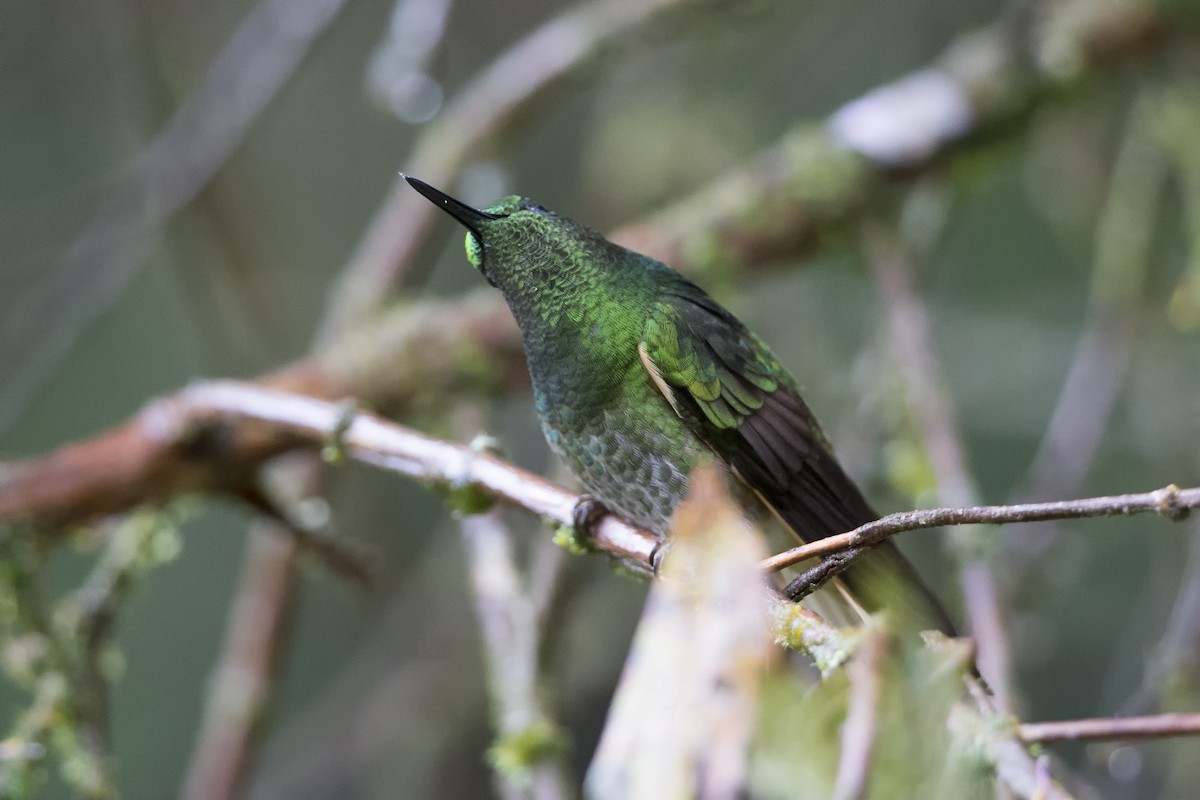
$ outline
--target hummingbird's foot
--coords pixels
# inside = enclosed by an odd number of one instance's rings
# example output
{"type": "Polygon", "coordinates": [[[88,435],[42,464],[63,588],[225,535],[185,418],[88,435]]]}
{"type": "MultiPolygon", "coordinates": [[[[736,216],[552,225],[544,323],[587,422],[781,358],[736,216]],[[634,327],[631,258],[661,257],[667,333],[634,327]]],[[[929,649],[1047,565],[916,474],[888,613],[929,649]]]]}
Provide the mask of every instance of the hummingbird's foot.
{"type": "Polygon", "coordinates": [[[582,495],[574,507],[572,513],[572,524],[576,536],[585,541],[590,540],[601,520],[610,513],[601,501],[589,495],[582,495]]]}
{"type": "Polygon", "coordinates": [[[662,538],[654,547],[649,556],[649,561],[651,569],[654,575],[658,576],[663,560],[670,548],[672,541],[668,538],[662,538]]]}

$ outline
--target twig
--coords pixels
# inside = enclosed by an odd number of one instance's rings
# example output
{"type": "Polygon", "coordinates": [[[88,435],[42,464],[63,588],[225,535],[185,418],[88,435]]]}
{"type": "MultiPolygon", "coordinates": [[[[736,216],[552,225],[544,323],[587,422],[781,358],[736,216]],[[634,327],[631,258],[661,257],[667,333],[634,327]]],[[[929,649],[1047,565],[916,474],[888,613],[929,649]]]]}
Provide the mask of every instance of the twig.
{"type": "MultiPolygon", "coordinates": [[[[869,224],[864,230],[864,241],[885,308],[892,351],[903,381],[910,415],[914,418],[928,458],[935,475],[939,499],[946,505],[976,505],[977,491],[960,439],[953,402],[938,367],[928,310],[913,284],[913,271],[903,242],[879,227],[869,224]]],[[[1007,708],[1009,652],[997,587],[989,563],[968,546],[969,532],[955,531],[959,546],[960,576],[971,632],[977,643],[980,671],[990,683],[1002,708],[1007,708]]]]}
{"type": "Polygon", "coordinates": [[[263,0],[248,14],[213,63],[203,84],[178,110],[157,138],[144,150],[125,182],[111,193],[65,255],[59,269],[18,305],[19,310],[0,329],[0,374],[4,380],[0,394],[0,432],[13,423],[50,374],[54,364],[66,354],[81,332],[119,297],[141,261],[133,252],[145,237],[193,200],[237,147],[255,121],[295,71],[315,39],[337,15],[346,0],[263,0]]]}
{"type": "MultiPolygon", "coordinates": [[[[503,137],[521,117],[530,104],[595,56],[605,44],[670,8],[683,4],[688,0],[593,0],[553,18],[498,57],[455,98],[442,115],[426,129],[411,156],[406,159],[406,171],[449,191],[453,189],[462,166],[491,142],[503,137]]],[[[402,281],[437,217],[437,210],[413,192],[404,180],[397,178],[343,273],[321,333],[321,339],[378,309],[402,281]]]]}
{"type": "MultiPolygon", "coordinates": [[[[244,434],[271,440],[281,449],[324,445],[331,432],[345,428],[340,441],[347,453],[361,461],[450,488],[478,488],[486,494],[521,507],[563,525],[570,525],[577,497],[538,476],[468,447],[433,439],[370,414],[358,413],[346,427],[346,409],[340,405],[250,384],[217,382],[200,384],[158,402],[151,410],[167,428],[201,430],[240,419],[268,422],[269,432],[258,426],[244,434]]],[[[1027,504],[924,509],[891,514],[853,530],[797,547],[763,560],[765,571],[776,571],[807,559],[869,545],[903,531],[972,524],[995,525],[1046,520],[1157,513],[1171,520],[1181,520],[1200,505],[1200,488],[1167,487],[1151,492],[1027,504]]],[[[618,556],[647,565],[658,538],[609,517],[598,524],[596,545],[618,556]]]]}
{"type": "Polygon", "coordinates": [[[1190,510],[1200,507],[1200,487],[1181,489],[1172,485],[1152,492],[1086,498],[1074,500],[1024,504],[925,509],[890,514],[846,533],[832,536],[785,551],[765,560],[764,568],[769,571],[776,571],[804,560],[874,543],[901,532],[948,526],[971,525],[1001,525],[1013,523],[1157,513],[1173,521],[1179,521],[1187,517],[1190,510]]]}
{"type": "Polygon", "coordinates": [[[1151,716],[1099,718],[1033,723],[1022,723],[1019,727],[1020,738],[1027,743],[1048,743],[1064,741],[1092,741],[1164,738],[1200,735],[1200,713],[1167,713],[1151,716]]]}
{"type": "Polygon", "coordinates": [[[1037,762],[1028,751],[1028,745],[1015,735],[1010,724],[1005,724],[1005,715],[997,710],[993,696],[974,678],[966,678],[966,687],[972,706],[952,721],[972,732],[978,745],[993,763],[997,774],[1006,787],[1018,797],[1045,800],[1071,800],[1072,795],[1040,769],[1037,762]]]}
{"type": "Polygon", "coordinates": [[[270,679],[285,648],[287,626],[281,623],[288,617],[293,587],[291,578],[292,560],[288,555],[296,549],[288,534],[282,531],[259,530],[252,534],[244,568],[245,574],[254,576],[254,581],[241,581],[232,607],[217,671],[213,675],[212,686],[180,796],[186,800],[225,800],[236,797],[247,774],[252,749],[250,740],[268,697],[270,679]]]}
{"type": "Polygon", "coordinates": [[[490,753],[501,797],[511,800],[549,800],[569,796],[563,756],[566,740],[547,709],[539,674],[542,634],[534,601],[515,564],[510,532],[495,511],[485,514],[466,516],[461,522],[477,615],[480,622],[497,737],[490,753]]]}
{"type": "Polygon", "coordinates": [[[865,794],[868,783],[872,753],[878,721],[881,686],[880,674],[881,662],[887,648],[887,633],[882,629],[868,628],[858,645],[855,658],[849,667],[850,690],[846,717],[841,734],[841,752],[837,771],[834,794],[835,800],[856,800],[865,794]]]}
{"type": "Polygon", "coordinates": [[[813,593],[835,577],[848,569],[858,557],[864,554],[867,550],[861,548],[838,551],[824,558],[820,562],[791,579],[781,592],[786,598],[794,602],[798,602],[813,593]]]}
{"type": "MultiPolygon", "coordinates": [[[[1144,95],[1131,107],[1122,143],[1113,170],[1107,199],[1097,221],[1087,320],[1049,422],[1027,473],[1013,499],[1032,500],[1077,494],[1095,457],[1129,365],[1154,246],[1154,234],[1167,174],[1166,162],[1150,131],[1154,104],[1144,95]]],[[[1020,557],[1026,569],[1038,563],[1054,538],[1018,529],[1011,540],[1016,545],[1009,550],[1020,557]]]]}

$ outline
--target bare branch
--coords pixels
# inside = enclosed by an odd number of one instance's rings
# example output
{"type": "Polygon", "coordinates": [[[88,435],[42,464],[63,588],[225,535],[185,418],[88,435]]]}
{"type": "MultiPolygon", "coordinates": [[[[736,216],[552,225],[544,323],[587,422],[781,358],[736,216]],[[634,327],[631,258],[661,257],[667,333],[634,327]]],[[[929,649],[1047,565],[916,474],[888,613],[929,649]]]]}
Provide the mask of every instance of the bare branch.
{"type": "Polygon", "coordinates": [[[841,732],[841,753],[838,765],[834,796],[835,800],[855,800],[865,795],[870,775],[871,759],[878,721],[881,690],[880,681],[881,662],[887,648],[887,634],[883,629],[867,628],[857,648],[855,658],[849,667],[850,689],[846,719],[841,732]]]}
{"type": "Polygon", "coordinates": [[[71,348],[80,332],[116,300],[140,264],[137,248],[144,247],[143,239],[192,201],[239,145],[243,137],[295,71],[315,39],[337,15],[346,0],[262,0],[249,13],[215,59],[203,84],[184,102],[161,133],[145,149],[124,182],[109,195],[65,255],[57,271],[18,304],[19,311],[0,327],[0,375],[5,376],[0,399],[0,431],[12,423],[50,374],[55,363],[71,348]]]}
{"type": "MultiPolygon", "coordinates": [[[[230,418],[267,421],[276,433],[291,439],[291,445],[324,443],[336,435],[335,445],[357,460],[452,490],[480,490],[488,496],[511,503],[564,526],[572,525],[577,496],[487,453],[435,439],[368,414],[354,413],[347,423],[346,408],[305,397],[233,382],[217,382],[193,387],[160,403],[160,411],[176,421],[207,426],[230,418]]],[[[659,538],[607,516],[594,528],[595,545],[609,553],[647,567],[659,538]]]]}
{"type": "Polygon", "coordinates": [[[1164,738],[1200,735],[1200,713],[1166,713],[1151,716],[1099,718],[1033,723],[1022,723],[1019,727],[1020,738],[1028,743],[1047,743],[1063,741],[1096,741],[1164,738]]]}
{"type": "MultiPolygon", "coordinates": [[[[605,44],[666,10],[685,4],[688,0],[593,0],[557,16],[512,46],[460,92],[442,115],[426,128],[412,155],[406,159],[405,171],[450,191],[465,163],[509,131],[533,102],[593,58],[605,44]]],[[[324,339],[358,319],[370,316],[392,293],[410,269],[418,248],[426,239],[438,211],[412,191],[404,180],[397,179],[345,270],[319,338],[324,339]]]]}
{"type": "Polygon", "coordinates": [[[1073,500],[1022,504],[926,509],[894,513],[850,531],[790,549],[765,560],[763,566],[767,571],[776,571],[808,559],[858,547],[867,546],[899,533],[913,530],[962,525],[1000,525],[1026,522],[1134,515],[1144,513],[1157,513],[1172,521],[1184,520],[1191,510],[1200,507],[1200,488],[1181,489],[1172,485],[1152,492],[1096,497],[1073,500]]]}
{"type": "Polygon", "coordinates": [[[501,797],[511,800],[557,800],[570,796],[564,761],[565,735],[550,716],[540,673],[540,641],[543,635],[533,597],[516,564],[509,530],[495,511],[463,517],[461,525],[488,670],[490,696],[497,737],[489,753],[501,797]]]}
{"type": "MultiPolygon", "coordinates": [[[[976,505],[978,492],[961,442],[955,407],[939,367],[928,308],[917,290],[906,243],[874,224],[864,228],[865,245],[887,316],[888,339],[904,386],[909,414],[915,421],[926,454],[934,473],[938,498],[943,505],[976,505]]],[[[980,671],[991,684],[1001,707],[1008,707],[1009,648],[995,579],[987,559],[980,556],[977,548],[961,546],[954,549],[959,556],[960,578],[971,630],[978,647],[980,671]]],[[[961,545],[966,543],[972,532],[963,529],[954,533],[961,545]]]]}
{"type": "Polygon", "coordinates": [[[212,677],[212,686],[180,796],[186,800],[223,800],[236,797],[247,774],[252,750],[251,738],[268,698],[269,684],[286,644],[286,626],[280,620],[287,616],[293,584],[289,577],[296,548],[286,532],[259,529],[251,537],[244,571],[255,578],[254,582],[242,581],[232,607],[218,668],[212,677]]]}

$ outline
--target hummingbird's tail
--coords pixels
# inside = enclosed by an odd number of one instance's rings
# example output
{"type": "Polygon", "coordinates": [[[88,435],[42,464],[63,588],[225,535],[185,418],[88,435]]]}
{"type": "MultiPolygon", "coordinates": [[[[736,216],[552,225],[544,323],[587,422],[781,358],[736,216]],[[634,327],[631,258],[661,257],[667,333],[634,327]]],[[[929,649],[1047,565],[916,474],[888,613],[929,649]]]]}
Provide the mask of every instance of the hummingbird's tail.
{"type": "MultiPolygon", "coordinates": [[[[806,432],[810,439],[799,467],[784,481],[777,482],[772,493],[754,490],[762,502],[800,541],[809,542],[849,531],[880,518],[858,488],[844,471],[810,415],[791,408],[792,403],[802,412],[808,411],[797,396],[779,392],[769,396],[759,413],[772,431],[786,434],[764,442],[766,447],[799,449],[796,443],[806,432]],[[800,426],[790,420],[802,419],[806,427],[795,434],[790,431],[800,426]]],[[[892,542],[884,540],[854,561],[834,585],[850,605],[869,612],[884,608],[891,609],[912,624],[924,628],[937,628],[950,637],[955,635],[954,625],[935,594],[929,589],[915,569],[892,542]]]]}

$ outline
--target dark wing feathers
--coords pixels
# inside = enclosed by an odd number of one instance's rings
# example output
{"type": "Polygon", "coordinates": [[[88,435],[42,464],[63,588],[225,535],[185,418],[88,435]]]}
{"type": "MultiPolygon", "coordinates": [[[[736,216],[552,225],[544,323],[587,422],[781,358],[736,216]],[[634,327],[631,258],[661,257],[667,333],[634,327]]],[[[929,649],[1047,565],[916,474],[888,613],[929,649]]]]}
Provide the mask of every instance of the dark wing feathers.
{"type": "Polygon", "coordinates": [[[681,416],[802,538],[809,541],[851,529],[877,517],[834,458],[822,433],[788,378],[767,348],[727,311],[696,287],[683,285],[664,295],[647,323],[642,344],[645,353],[681,416]]]}
{"type": "MultiPolygon", "coordinates": [[[[788,376],[765,345],[737,319],[696,286],[682,281],[665,292],[646,323],[640,349],[646,368],[678,414],[802,540],[811,541],[852,529],[879,517],[837,462],[823,433],[788,376]]],[[[949,633],[952,629],[943,611],[912,568],[889,541],[845,576],[854,585],[864,573],[884,571],[915,586],[937,621],[949,633]]]]}

